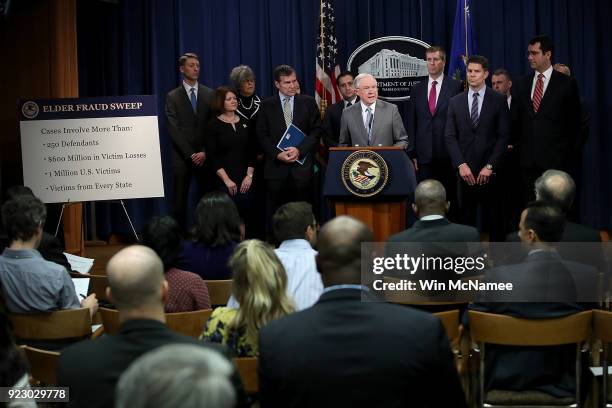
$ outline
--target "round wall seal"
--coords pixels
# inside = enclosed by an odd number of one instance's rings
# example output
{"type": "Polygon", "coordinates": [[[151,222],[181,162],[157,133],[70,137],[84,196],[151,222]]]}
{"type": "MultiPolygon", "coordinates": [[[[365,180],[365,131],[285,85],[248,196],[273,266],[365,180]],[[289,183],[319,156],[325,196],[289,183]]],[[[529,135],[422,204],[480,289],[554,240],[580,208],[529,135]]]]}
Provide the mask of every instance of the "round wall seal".
{"type": "Polygon", "coordinates": [[[349,155],[345,160],[341,167],[341,176],[343,183],[349,192],[360,197],[370,197],[376,195],[384,188],[387,183],[389,174],[388,167],[383,157],[374,151],[366,150],[358,150],[349,155]]]}
{"type": "Polygon", "coordinates": [[[22,106],[22,113],[24,117],[28,119],[32,119],[36,117],[37,116],[39,112],[39,108],[37,104],[33,101],[26,101],[22,106]]]}

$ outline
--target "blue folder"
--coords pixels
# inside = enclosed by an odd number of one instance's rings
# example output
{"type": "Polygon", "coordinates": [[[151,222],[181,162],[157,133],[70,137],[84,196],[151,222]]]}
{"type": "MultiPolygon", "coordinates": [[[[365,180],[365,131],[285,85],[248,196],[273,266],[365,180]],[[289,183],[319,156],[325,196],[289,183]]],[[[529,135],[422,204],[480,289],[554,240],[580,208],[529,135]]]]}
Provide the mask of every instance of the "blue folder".
{"type": "MultiPolygon", "coordinates": [[[[292,124],[291,123],[277,144],[277,147],[281,152],[290,147],[298,147],[302,142],[306,136],[299,128],[292,124]]],[[[308,154],[302,155],[301,153],[297,161],[301,165],[303,165],[308,154]]]]}

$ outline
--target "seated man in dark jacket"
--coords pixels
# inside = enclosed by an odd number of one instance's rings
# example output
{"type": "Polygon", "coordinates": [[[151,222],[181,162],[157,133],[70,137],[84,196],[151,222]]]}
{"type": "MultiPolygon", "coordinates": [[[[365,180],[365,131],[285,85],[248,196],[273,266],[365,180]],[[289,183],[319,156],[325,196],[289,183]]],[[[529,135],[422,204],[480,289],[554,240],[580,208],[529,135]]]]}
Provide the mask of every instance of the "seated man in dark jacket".
{"type": "MultiPolygon", "coordinates": [[[[107,266],[108,281],[107,296],[116,306],[119,312],[120,328],[118,334],[105,336],[93,341],[88,340],[65,349],[61,352],[58,369],[58,380],[60,385],[70,387],[70,406],[107,407],[113,406],[115,386],[120,376],[136,358],[149,351],[166,344],[177,343],[199,344],[203,347],[224,351],[222,347],[200,343],[194,339],[171,332],[165,325],[164,303],[167,299],[168,285],[164,278],[163,264],[154,251],[147,247],[135,245],[119,251],[109,262],[107,266]]],[[[234,380],[240,400],[244,395],[240,379],[234,375],[234,380]]]]}

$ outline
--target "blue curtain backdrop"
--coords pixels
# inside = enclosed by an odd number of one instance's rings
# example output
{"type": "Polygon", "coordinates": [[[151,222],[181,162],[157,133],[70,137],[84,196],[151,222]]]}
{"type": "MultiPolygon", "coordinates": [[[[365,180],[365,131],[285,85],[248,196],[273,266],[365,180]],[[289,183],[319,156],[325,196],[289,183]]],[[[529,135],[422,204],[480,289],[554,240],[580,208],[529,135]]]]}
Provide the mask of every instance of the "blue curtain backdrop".
{"type": "MultiPolygon", "coordinates": [[[[120,0],[115,2],[80,0],[78,4],[78,37],[79,87],[81,96],[95,96],[137,94],[156,94],[158,101],[160,138],[166,196],[170,198],[170,144],[166,129],[164,110],[165,94],[180,83],[175,61],[183,52],[192,51],[199,55],[202,68],[200,82],[213,88],[225,83],[232,67],[242,63],[250,65],[257,75],[257,92],[264,97],[273,92],[272,68],[285,62],[296,67],[303,92],[312,95],[315,71],[315,43],[318,26],[319,0],[120,0]]],[[[528,39],[540,33],[547,33],[553,38],[556,46],[554,61],[570,65],[591,116],[590,136],[584,150],[581,206],[582,222],[601,228],[612,228],[612,165],[608,159],[612,153],[610,131],[612,124],[612,77],[609,73],[612,66],[612,2],[605,0],[472,0],[471,4],[475,35],[479,52],[489,58],[491,70],[504,66],[516,78],[529,72],[526,50],[528,39]]],[[[336,0],[336,31],[339,42],[339,61],[344,69],[349,55],[356,47],[370,39],[390,35],[410,36],[450,48],[456,0],[336,0]]],[[[109,233],[129,234],[131,230],[120,205],[100,202],[97,206],[98,235],[105,238],[109,233]]],[[[137,229],[142,228],[150,216],[169,213],[171,199],[127,200],[126,205],[137,229]]],[[[400,112],[406,112],[405,103],[400,103],[400,112]]]]}

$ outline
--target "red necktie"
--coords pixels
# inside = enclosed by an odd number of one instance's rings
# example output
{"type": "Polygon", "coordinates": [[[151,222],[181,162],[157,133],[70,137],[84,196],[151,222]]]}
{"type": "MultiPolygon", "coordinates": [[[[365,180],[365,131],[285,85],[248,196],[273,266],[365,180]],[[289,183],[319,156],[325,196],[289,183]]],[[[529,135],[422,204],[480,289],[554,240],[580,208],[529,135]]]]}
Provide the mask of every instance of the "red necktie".
{"type": "Polygon", "coordinates": [[[430,112],[432,116],[434,115],[436,106],[436,89],[437,81],[433,80],[435,81],[432,81],[432,85],[429,94],[428,103],[430,112]]]}
{"type": "Polygon", "coordinates": [[[543,94],[543,86],[544,88],[543,79],[544,76],[541,72],[538,76],[535,87],[532,100],[534,112],[537,113],[539,109],[541,102],[543,94]]]}

